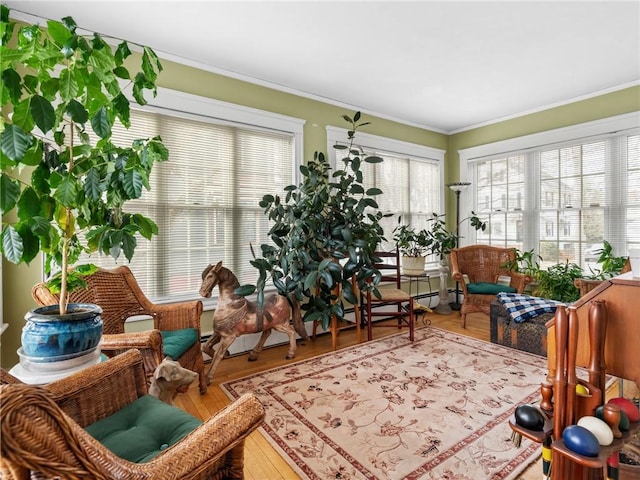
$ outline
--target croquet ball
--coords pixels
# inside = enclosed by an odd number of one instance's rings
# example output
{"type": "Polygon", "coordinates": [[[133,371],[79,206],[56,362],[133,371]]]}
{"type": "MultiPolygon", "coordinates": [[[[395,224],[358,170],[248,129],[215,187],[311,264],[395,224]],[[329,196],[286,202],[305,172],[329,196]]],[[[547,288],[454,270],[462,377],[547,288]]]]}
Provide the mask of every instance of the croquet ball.
{"type": "Polygon", "coordinates": [[[578,420],[577,425],[585,428],[588,430],[597,438],[599,445],[604,446],[610,445],[613,441],[613,433],[610,427],[602,420],[593,416],[584,416],[578,420]]]}
{"type": "Polygon", "coordinates": [[[580,384],[577,384],[576,387],[576,393],[579,395],[589,395],[589,393],[588,389],[584,386],[580,384]]]}
{"type": "Polygon", "coordinates": [[[608,403],[615,404],[619,406],[621,410],[625,412],[630,422],[638,422],[640,419],[640,411],[634,403],[628,399],[621,397],[617,397],[609,400],[608,403]]]}
{"type": "Polygon", "coordinates": [[[596,457],[599,453],[599,445],[598,440],[594,434],[584,427],[577,425],[570,425],[565,428],[562,435],[563,440],[566,446],[571,450],[580,455],[591,457],[596,457]]]}
{"type": "Polygon", "coordinates": [[[623,409],[621,409],[620,412],[620,416],[619,429],[622,431],[628,431],[630,427],[630,423],[628,415],[627,415],[623,409]]]}
{"type": "Polygon", "coordinates": [[[529,404],[523,404],[516,407],[515,414],[515,420],[518,425],[534,431],[542,431],[544,426],[545,419],[539,409],[529,404]]]}
{"type": "MultiPolygon", "coordinates": [[[[618,426],[619,430],[624,431],[628,431],[630,427],[629,417],[627,415],[620,407],[618,404],[617,406],[620,413],[620,418],[618,426]]],[[[596,417],[606,422],[604,415],[604,407],[602,405],[596,408],[595,415],[596,417]]]]}

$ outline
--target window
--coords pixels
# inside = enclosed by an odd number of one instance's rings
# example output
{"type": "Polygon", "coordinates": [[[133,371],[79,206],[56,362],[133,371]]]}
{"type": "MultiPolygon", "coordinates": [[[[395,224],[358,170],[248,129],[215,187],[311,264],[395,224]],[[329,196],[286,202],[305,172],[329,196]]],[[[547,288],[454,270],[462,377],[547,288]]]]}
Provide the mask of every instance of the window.
{"type": "MultiPolygon", "coordinates": [[[[376,198],[380,211],[393,214],[383,220],[386,242],[382,245],[382,249],[394,249],[393,231],[400,215],[403,223],[410,224],[418,229],[431,226],[428,220],[434,213],[444,213],[444,174],[443,169],[444,151],[437,149],[358,132],[355,137],[355,144],[364,150],[366,155],[377,155],[385,160],[379,164],[365,164],[363,168],[365,187],[378,187],[384,193],[376,198]]],[[[329,156],[333,166],[341,166],[340,162],[342,151],[332,148],[337,143],[347,144],[347,130],[327,126],[327,136],[329,156]]],[[[436,263],[437,258],[428,259],[436,263]]]]}
{"type": "Polygon", "coordinates": [[[468,174],[475,190],[471,200],[480,215],[489,219],[491,229],[477,234],[476,242],[505,246],[512,246],[524,250],[534,249],[543,259],[543,266],[565,261],[574,262],[585,268],[596,267],[597,256],[592,253],[602,247],[604,239],[613,245],[616,255],[627,255],[629,248],[640,245],[640,120],[637,114],[631,114],[469,149],[460,152],[461,171],[468,174]]]}
{"type": "MultiPolygon", "coordinates": [[[[256,283],[257,271],[249,263],[252,258],[250,244],[259,250],[259,244],[268,241],[269,223],[258,204],[265,193],[282,192],[285,186],[294,183],[302,148],[302,121],[282,116],[165,90],[161,90],[152,107],[131,112],[131,129],[114,128],[113,143],[130,143],[133,139],[160,135],[170,152],[169,161],[155,165],[152,174],[151,189],[128,207],[151,217],[158,225],[160,233],[149,242],[141,238],[131,264],[122,256],[117,263],[129,265],[146,294],[158,302],[197,297],[203,269],[209,264],[220,261],[235,273],[241,283],[256,283]]],[[[110,257],[94,255],[87,260],[105,267],[112,267],[116,264],[110,257]]]]}

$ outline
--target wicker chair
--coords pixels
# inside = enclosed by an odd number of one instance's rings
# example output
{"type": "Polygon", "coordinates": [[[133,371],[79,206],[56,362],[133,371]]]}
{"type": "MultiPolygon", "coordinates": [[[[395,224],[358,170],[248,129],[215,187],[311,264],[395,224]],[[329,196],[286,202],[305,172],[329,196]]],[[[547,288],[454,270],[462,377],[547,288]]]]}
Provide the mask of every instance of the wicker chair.
{"type": "Polygon", "coordinates": [[[489,316],[491,302],[495,300],[497,292],[500,288],[497,284],[498,276],[510,276],[510,287],[518,293],[523,293],[525,286],[532,281],[531,277],[502,267],[503,263],[515,260],[515,250],[511,248],[504,248],[485,245],[472,245],[452,250],[450,255],[453,279],[458,282],[462,289],[464,297],[460,312],[462,328],[466,328],[466,314],[474,312],[481,312],[489,316]],[[467,283],[467,278],[469,284],[475,284],[496,285],[491,293],[472,293],[467,283]]]}
{"type": "MultiPolygon", "coordinates": [[[[147,394],[141,352],[130,350],[122,354],[44,387],[21,384],[7,384],[0,386],[0,428],[1,438],[0,477],[7,480],[38,479],[152,479],[156,480],[215,479],[243,479],[244,449],[246,437],[262,423],[265,409],[253,393],[246,394],[144,463],[135,463],[119,457],[88,433],[86,427],[103,418],[110,417],[147,394]]],[[[159,402],[162,407],[179,416],[186,416],[186,412],[159,402]]]]}
{"type": "MultiPolygon", "coordinates": [[[[114,269],[100,269],[95,273],[85,278],[88,285],[86,289],[78,289],[72,292],[69,299],[72,302],[98,304],[103,310],[102,316],[104,333],[101,345],[102,352],[111,357],[131,348],[141,349],[145,360],[145,372],[149,380],[155,369],[164,357],[162,332],[172,332],[185,329],[195,329],[197,337],[193,344],[176,359],[182,366],[199,374],[199,389],[201,394],[206,393],[208,382],[205,374],[204,363],[201,348],[201,334],[200,321],[203,309],[202,302],[198,300],[188,302],[160,305],[152,304],[142,291],[128,266],[121,266],[114,269]],[[124,323],[130,316],[147,315],[153,318],[155,331],[147,332],[125,333],[124,323]]],[[[51,293],[44,282],[33,286],[32,296],[39,305],[50,305],[58,303],[58,296],[51,293]]]]}
{"type": "MultiPolygon", "coordinates": [[[[583,297],[602,283],[605,280],[598,280],[582,278],[574,280],[574,285],[579,289],[580,293],[580,297],[583,297]]],[[[631,266],[629,258],[628,258],[620,273],[626,273],[631,271],[631,266]]]]}

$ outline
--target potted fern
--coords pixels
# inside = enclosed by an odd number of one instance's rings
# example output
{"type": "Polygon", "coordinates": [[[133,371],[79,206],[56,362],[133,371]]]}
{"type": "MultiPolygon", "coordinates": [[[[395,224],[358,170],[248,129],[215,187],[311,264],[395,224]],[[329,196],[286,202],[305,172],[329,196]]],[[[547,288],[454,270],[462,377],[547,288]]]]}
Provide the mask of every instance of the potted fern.
{"type": "Polygon", "coordinates": [[[129,127],[130,101],[125,93],[129,89],[134,101],[145,105],[144,92],[147,88],[155,93],[155,84],[161,65],[155,53],[146,47],[142,47],[141,68],[133,77],[123,63],[132,53],[125,41],[114,49],[97,34],[81,36],[72,17],[48,21],[46,30],[37,25],[21,25],[10,19],[10,10],[4,5],[0,5],[1,31],[0,60],[2,68],[2,130],[0,134],[2,172],[0,176],[0,207],[2,214],[2,255],[13,263],[31,263],[39,253],[44,254],[44,268],[47,275],[59,272],[50,282],[50,288],[60,294],[60,303],[53,313],[68,315],[67,292],[84,284],[81,276],[93,272],[91,267],[68,269],[79,259],[82,252],[101,252],[117,258],[122,254],[130,261],[136,246],[136,234],[148,239],[158,232],[156,224],[144,215],[124,211],[126,201],[140,197],[148,182],[154,163],[168,159],[168,152],[160,138],[140,139],[125,147],[115,145],[110,141],[113,124],[117,121],[129,127]]]}

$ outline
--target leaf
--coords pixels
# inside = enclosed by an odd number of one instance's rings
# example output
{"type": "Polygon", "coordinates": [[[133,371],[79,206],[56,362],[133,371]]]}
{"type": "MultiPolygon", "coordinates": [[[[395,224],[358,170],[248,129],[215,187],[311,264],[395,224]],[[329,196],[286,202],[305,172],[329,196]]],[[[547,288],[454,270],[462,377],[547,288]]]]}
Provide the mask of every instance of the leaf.
{"type": "Polygon", "coordinates": [[[60,22],[52,20],[48,20],[47,23],[47,30],[50,36],[54,39],[57,44],[61,46],[68,42],[72,35],[68,28],[60,22]]]}
{"type": "Polygon", "coordinates": [[[6,225],[2,232],[2,245],[4,256],[13,263],[18,264],[21,260],[23,252],[23,246],[22,239],[18,233],[12,225],[6,225]]]}
{"type": "Polygon", "coordinates": [[[241,296],[245,296],[253,294],[257,288],[253,285],[243,285],[238,287],[234,290],[234,294],[241,296]]]}
{"type": "Polygon", "coordinates": [[[65,175],[53,194],[53,197],[59,202],[66,207],[72,207],[75,205],[78,193],[78,186],[75,179],[65,175]]]}
{"type": "Polygon", "coordinates": [[[94,201],[98,201],[102,194],[100,174],[97,168],[91,168],[87,174],[85,178],[84,187],[85,197],[89,199],[94,201]]]}
{"type": "Polygon", "coordinates": [[[2,173],[0,176],[0,212],[4,214],[14,208],[18,200],[20,193],[20,189],[19,182],[12,179],[6,174],[2,173]]]}
{"type": "Polygon", "coordinates": [[[129,233],[130,232],[123,231],[123,235],[121,243],[121,246],[126,258],[130,262],[133,257],[134,251],[137,245],[137,241],[134,235],[129,233]]]}
{"type": "Polygon", "coordinates": [[[379,195],[383,193],[383,192],[381,189],[377,188],[371,188],[366,191],[366,193],[367,195],[372,196],[379,195]]]}
{"type": "Polygon", "coordinates": [[[23,158],[26,152],[34,142],[34,137],[30,134],[25,132],[15,125],[11,124],[6,126],[4,131],[0,135],[0,143],[3,154],[13,161],[18,162],[23,158]]]}
{"type": "Polygon", "coordinates": [[[71,71],[67,68],[61,71],[59,78],[59,82],[58,89],[61,99],[66,102],[70,101],[76,97],[79,90],[79,86],[71,71]]]}
{"type": "Polygon", "coordinates": [[[112,123],[109,119],[108,114],[105,107],[101,107],[94,115],[91,119],[91,124],[94,131],[98,136],[104,139],[109,137],[111,134],[111,127],[112,123]]]}
{"type": "Polygon", "coordinates": [[[133,169],[128,171],[124,173],[123,183],[124,189],[129,198],[133,199],[137,199],[142,195],[143,183],[143,178],[137,170],[133,169]]]}
{"type": "Polygon", "coordinates": [[[115,110],[119,118],[123,125],[128,128],[130,124],[130,104],[128,99],[121,93],[114,98],[112,103],[115,110]]]}
{"type": "Polygon", "coordinates": [[[75,123],[83,124],[87,122],[88,118],[88,113],[84,106],[81,103],[74,99],[72,99],[67,105],[66,112],[75,123]]]}
{"type": "Polygon", "coordinates": [[[39,215],[40,209],[40,200],[35,190],[31,187],[26,187],[23,191],[18,202],[18,219],[27,221],[36,216],[39,215]]]}

